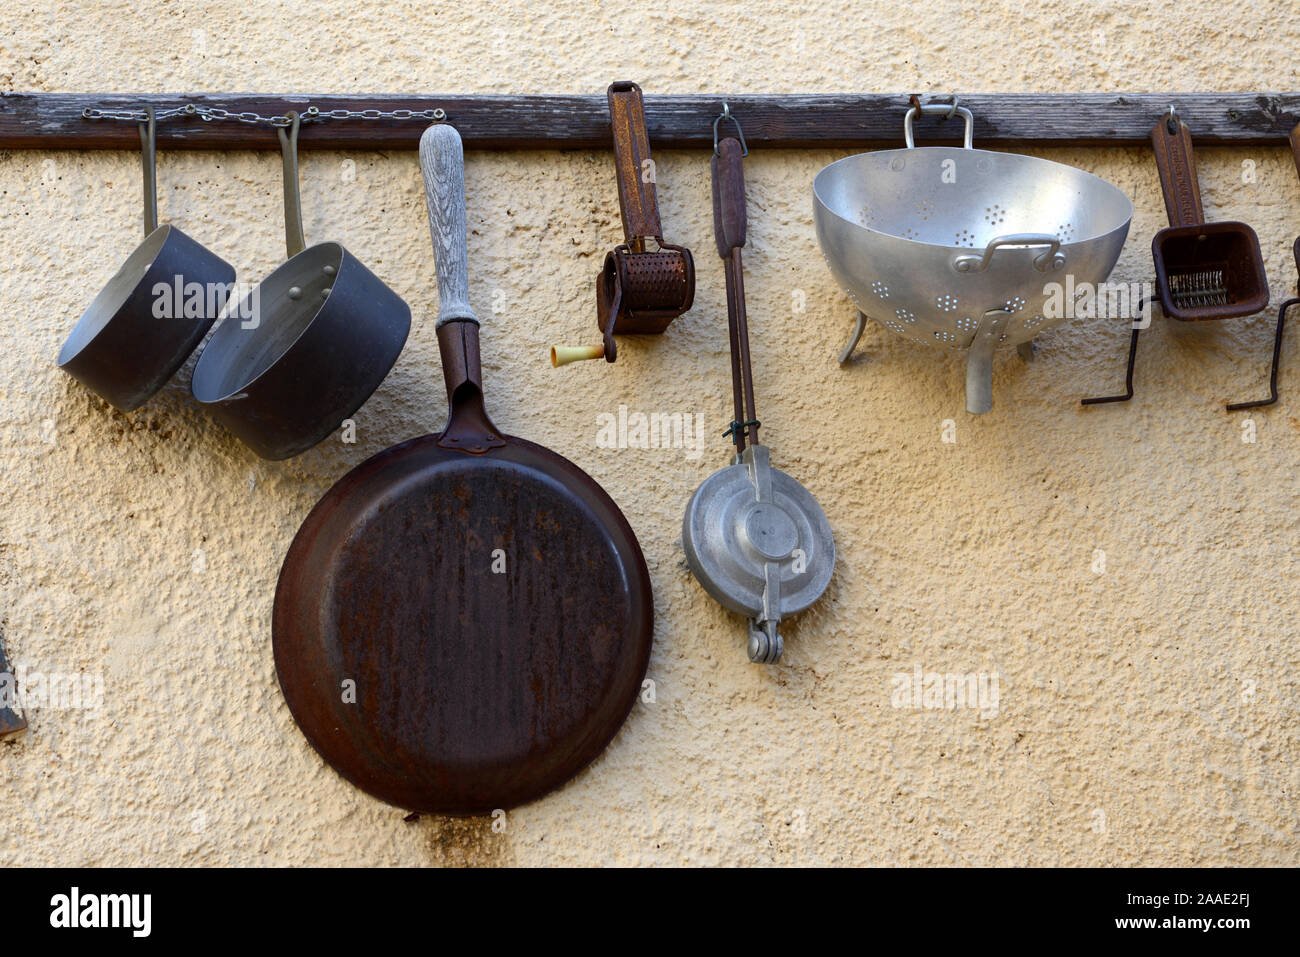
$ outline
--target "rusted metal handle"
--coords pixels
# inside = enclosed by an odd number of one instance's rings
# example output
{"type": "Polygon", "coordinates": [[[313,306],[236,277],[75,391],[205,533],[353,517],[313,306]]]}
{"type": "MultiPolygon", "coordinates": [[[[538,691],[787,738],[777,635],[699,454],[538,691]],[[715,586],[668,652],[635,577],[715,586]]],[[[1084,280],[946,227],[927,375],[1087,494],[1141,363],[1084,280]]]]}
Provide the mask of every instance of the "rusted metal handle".
{"type": "Polygon", "coordinates": [[[609,86],[607,92],[622,220],[628,245],[635,252],[644,252],[644,238],[649,237],[662,238],[662,229],[658,213],[654,167],[645,122],[641,89],[635,82],[617,81],[609,86]]]}
{"type": "Polygon", "coordinates": [[[1204,217],[1191,134],[1189,128],[1173,114],[1171,109],[1171,113],[1152,128],[1150,134],[1170,226],[1174,227],[1204,224],[1204,217]]]}

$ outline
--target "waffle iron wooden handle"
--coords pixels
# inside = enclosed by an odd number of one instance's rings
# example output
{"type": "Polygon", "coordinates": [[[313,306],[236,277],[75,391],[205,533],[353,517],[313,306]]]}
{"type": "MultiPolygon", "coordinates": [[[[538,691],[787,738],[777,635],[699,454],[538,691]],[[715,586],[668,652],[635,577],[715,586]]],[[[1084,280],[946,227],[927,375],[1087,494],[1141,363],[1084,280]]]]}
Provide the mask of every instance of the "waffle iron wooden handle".
{"type": "Polygon", "coordinates": [[[744,177],[742,162],[743,148],[737,139],[729,137],[722,140],[710,162],[712,177],[715,239],[720,258],[727,259],[733,249],[742,248],[746,243],[747,220],[744,177]]]}

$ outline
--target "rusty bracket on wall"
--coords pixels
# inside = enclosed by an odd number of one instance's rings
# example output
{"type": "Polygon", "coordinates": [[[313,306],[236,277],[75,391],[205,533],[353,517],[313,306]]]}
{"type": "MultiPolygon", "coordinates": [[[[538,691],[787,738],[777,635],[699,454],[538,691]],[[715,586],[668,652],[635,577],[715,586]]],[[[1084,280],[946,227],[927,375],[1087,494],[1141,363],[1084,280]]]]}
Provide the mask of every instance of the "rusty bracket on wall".
{"type": "MultiPolygon", "coordinates": [[[[0,149],[139,149],[135,124],[84,118],[86,109],[139,110],[151,105],[160,112],[192,105],[271,116],[315,107],[323,113],[338,110],[372,115],[325,118],[302,125],[300,149],[415,149],[426,121],[380,115],[442,108],[469,149],[608,149],[610,138],[609,113],[605,95],[496,95],[172,94],[0,93],[0,149]]],[[[962,94],[962,103],[976,113],[975,136],[982,144],[1078,147],[1147,145],[1151,116],[1165,112],[1171,103],[1195,132],[1196,145],[1285,145],[1289,131],[1300,121],[1300,92],[1186,93],[1019,94],[962,94]]],[[[657,149],[713,147],[712,125],[723,100],[743,119],[749,148],[855,148],[899,145],[898,120],[914,94],[870,94],[651,95],[644,98],[647,130],[657,149]]],[[[203,119],[193,114],[158,123],[157,146],[163,149],[278,149],[278,139],[266,125],[203,119]]],[[[942,137],[946,127],[940,118],[928,135],[942,137]]]]}

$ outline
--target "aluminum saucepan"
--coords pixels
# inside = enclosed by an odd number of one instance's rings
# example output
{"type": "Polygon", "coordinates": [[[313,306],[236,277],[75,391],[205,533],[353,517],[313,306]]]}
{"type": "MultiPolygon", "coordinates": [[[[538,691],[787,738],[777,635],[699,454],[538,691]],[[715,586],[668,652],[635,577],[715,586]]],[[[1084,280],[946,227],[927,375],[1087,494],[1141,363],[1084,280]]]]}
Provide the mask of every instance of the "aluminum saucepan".
{"type": "Polygon", "coordinates": [[[411,311],[403,300],[338,243],[326,242],[306,248],[301,219],[297,155],[298,114],[291,112],[289,126],[279,128],[283,160],[287,259],[225,317],[198,359],[191,384],[193,395],[212,415],[262,458],[277,460],[300,454],[323,440],[364,403],[390,371],[407,340],[411,311]]]}
{"type": "Polygon", "coordinates": [[[85,310],[61,348],[57,361],[60,367],[123,412],[133,411],[149,399],[173,376],[211,328],[234,287],[236,274],[233,267],[171,224],[157,224],[155,120],[153,108],[147,108],[141,128],[145,238],[85,310]]]}

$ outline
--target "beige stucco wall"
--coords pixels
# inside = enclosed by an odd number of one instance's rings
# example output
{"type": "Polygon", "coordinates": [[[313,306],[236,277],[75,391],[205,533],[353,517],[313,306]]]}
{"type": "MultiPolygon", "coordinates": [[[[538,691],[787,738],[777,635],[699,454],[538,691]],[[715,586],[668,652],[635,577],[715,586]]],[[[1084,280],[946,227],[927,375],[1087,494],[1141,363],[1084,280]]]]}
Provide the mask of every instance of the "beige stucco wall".
{"type": "MultiPolygon", "coordinates": [[[[499,426],[559,450],[592,474],[623,507],[646,552],[656,592],[655,702],[640,704],[603,758],[560,792],[493,822],[426,818],[414,824],[338,779],[299,735],[276,686],[268,627],[276,572],[297,525],[330,483],[374,451],[441,426],[445,407],[433,328],[437,292],[415,153],[306,154],[303,197],[308,238],[340,240],[409,301],[416,320],[396,369],[358,416],[356,445],[333,440],[290,463],[265,463],[217,429],[188,399],[188,371],[137,414],[119,415],[55,368],[54,356],[76,316],[137,240],[139,172],[131,153],[0,152],[0,618],[11,657],[33,670],[103,676],[101,710],[32,710],[27,737],[0,750],[0,862],[38,864],[661,864],[1297,864],[1296,534],[1300,529],[1300,345],[1287,343],[1281,404],[1253,415],[1256,442],[1221,404],[1262,394],[1273,327],[1270,315],[1184,329],[1162,321],[1143,342],[1136,402],[1083,411],[1077,399],[1121,384],[1126,331],[1114,321],[1080,321],[1044,336],[1036,363],[999,355],[992,414],[966,416],[957,360],[871,328],[851,369],[834,363],[853,311],[822,265],[811,226],[810,178],[839,152],[756,152],[748,162],[750,223],[747,279],[760,412],[776,464],[807,484],[829,514],[840,555],[825,600],[786,626],[787,655],[778,668],[747,663],[741,621],[710,601],[687,573],[678,537],[687,495],[729,456],[721,438],[694,460],[679,450],[598,449],[596,415],[618,410],[703,413],[711,435],[729,420],[724,291],[712,240],[706,153],[658,153],[663,217],[670,237],[698,251],[696,308],[658,341],[622,343],[619,363],[550,370],[546,345],[593,337],[593,274],[620,232],[609,153],[468,154],[471,292],[483,318],[485,370],[499,426]],[[893,708],[893,675],[914,670],[998,674],[998,713],[893,708]],[[956,420],[956,444],[941,442],[943,420],[956,420]]],[[[213,3],[8,5],[0,16],[0,88],[38,91],[601,92],[612,78],[636,78],[648,92],[1244,90],[1300,89],[1296,12],[1290,3],[1128,3],[722,4],[536,3],[213,3]]],[[[282,258],[278,157],[272,153],[163,153],[160,211],[256,280],[282,258]]],[[[1295,287],[1289,247],[1300,228],[1300,183],[1284,149],[1201,151],[1207,214],[1251,221],[1261,239],[1276,302],[1295,287]],[[1257,182],[1242,184],[1241,160],[1255,161],[1257,182]]],[[[1110,179],[1134,197],[1138,213],[1115,279],[1148,279],[1150,236],[1165,220],[1147,150],[1047,151],[1110,179]]]]}

